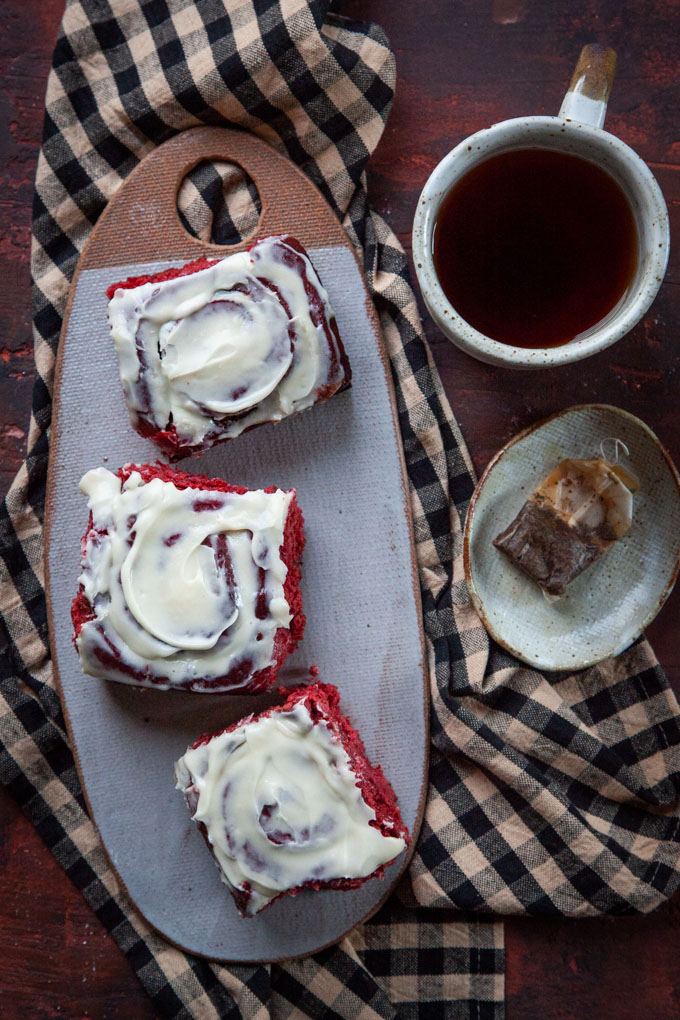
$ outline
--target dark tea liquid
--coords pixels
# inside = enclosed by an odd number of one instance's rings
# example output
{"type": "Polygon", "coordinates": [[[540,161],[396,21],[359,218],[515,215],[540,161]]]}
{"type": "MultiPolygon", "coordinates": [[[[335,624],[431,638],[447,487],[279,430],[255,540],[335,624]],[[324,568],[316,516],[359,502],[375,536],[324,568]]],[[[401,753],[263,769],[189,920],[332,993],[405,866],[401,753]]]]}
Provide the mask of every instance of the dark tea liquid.
{"type": "Polygon", "coordinates": [[[590,162],[568,154],[540,149],[523,149],[500,154],[475,167],[460,179],[443,201],[436,222],[433,241],[434,262],[439,281],[453,307],[473,328],[498,341],[528,349],[564,345],[605,317],[630,286],[637,266],[638,239],[633,214],[622,189],[606,172],[590,162]]]}

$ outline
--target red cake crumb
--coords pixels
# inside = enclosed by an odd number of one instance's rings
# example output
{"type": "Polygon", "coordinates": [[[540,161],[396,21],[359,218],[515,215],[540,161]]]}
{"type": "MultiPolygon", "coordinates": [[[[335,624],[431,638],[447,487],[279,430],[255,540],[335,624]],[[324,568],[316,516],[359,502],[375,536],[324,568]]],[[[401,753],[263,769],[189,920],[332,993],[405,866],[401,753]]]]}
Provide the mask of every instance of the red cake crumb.
{"type": "Polygon", "coordinates": [[[162,282],[192,274],[213,265],[218,259],[209,259],[205,257],[201,257],[180,267],[172,268],[150,275],[133,276],[121,281],[111,284],[106,291],[107,299],[112,299],[117,289],[132,289],[150,282],[162,282]]]}

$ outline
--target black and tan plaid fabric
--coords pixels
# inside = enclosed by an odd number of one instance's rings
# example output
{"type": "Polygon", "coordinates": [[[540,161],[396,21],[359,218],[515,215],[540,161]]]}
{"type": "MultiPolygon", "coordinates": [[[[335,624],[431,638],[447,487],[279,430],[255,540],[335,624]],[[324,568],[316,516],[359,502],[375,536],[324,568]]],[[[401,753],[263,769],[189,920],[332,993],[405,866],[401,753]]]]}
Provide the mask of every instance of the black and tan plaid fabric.
{"type": "MultiPolygon", "coordinates": [[[[163,1017],[191,1017],[466,1018],[498,1020],[503,1002],[502,924],[484,918],[481,912],[585,915],[650,910],[680,885],[680,734],[678,705],[646,641],[616,659],[579,674],[544,677],[492,646],[469,603],[462,566],[462,525],[474,483],[470,461],[425,344],[403,252],[390,228],[367,205],[364,169],[383,131],[395,84],[395,61],[381,29],[329,13],[327,0],[68,0],[48,87],[44,139],[36,179],[33,255],[36,382],[27,461],[10,491],[0,523],[1,686],[0,691],[0,776],[127,956],[163,1017]],[[411,493],[431,676],[433,748],[425,823],[409,873],[381,913],[330,950],[286,965],[228,967],[185,955],[148,928],[119,888],[86,812],[51,675],[43,588],[42,527],[54,360],[69,284],[91,227],[127,174],[149,150],[176,132],[202,123],[238,125],[263,137],[303,167],[336,211],[361,257],[379,314],[394,376],[411,493]]],[[[182,189],[179,206],[187,228],[225,244],[253,228],[258,196],[233,169],[200,167],[182,189]]]]}

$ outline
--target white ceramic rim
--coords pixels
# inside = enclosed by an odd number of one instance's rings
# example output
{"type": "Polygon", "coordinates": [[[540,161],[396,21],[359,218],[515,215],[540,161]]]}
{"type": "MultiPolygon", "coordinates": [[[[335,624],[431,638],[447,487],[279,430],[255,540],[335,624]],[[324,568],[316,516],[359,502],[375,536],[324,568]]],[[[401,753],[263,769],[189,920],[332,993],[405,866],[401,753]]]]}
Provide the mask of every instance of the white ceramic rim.
{"type": "Polygon", "coordinates": [[[606,131],[575,120],[560,117],[538,116],[506,120],[468,136],[441,160],[428,179],[418,201],[413,226],[413,257],[417,278],[426,305],[436,324],[451,341],[477,359],[506,367],[533,369],[571,363],[596,354],[621,338],[642,318],[655,298],[664,276],[668,260],[670,240],[667,208],[659,185],[644,161],[626,144],[606,131]],[[634,284],[611,313],[580,337],[560,347],[538,349],[517,347],[494,340],[473,328],[462,318],[448,300],[437,278],[432,251],[433,229],[442,201],[456,181],[475,165],[500,152],[528,148],[545,148],[571,152],[575,155],[595,163],[611,174],[622,187],[632,207],[639,236],[642,226],[650,238],[649,253],[639,263],[634,284]]]}

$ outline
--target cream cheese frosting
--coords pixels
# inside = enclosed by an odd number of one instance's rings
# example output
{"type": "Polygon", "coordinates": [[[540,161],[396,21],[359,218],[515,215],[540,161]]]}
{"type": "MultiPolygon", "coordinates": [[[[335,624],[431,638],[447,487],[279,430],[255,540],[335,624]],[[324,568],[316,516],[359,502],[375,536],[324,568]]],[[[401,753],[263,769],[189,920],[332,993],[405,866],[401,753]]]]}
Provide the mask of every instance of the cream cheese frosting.
{"type": "Polygon", "coordinates": [[[327,328],[334,315],[328,297],[308,257],[279,237],[262,239],[248,251],[236,253],[195,272],[163,281],[151,281],[130,289],[118,288],[109,302],[108,315],[126,400],[135,428],[143,418],[159,431],[173,426],[181,445],[198,446],[218,429],[220,438],[232,438],[257,424],[276,420],[314,405],[324,387],[340,385],[345,373],[334,345],[334,334],[327,328]],[[307,287],[314,291],[321,311],[313,313],[307,287]]]}
{"type": "Polygon", "coordinates": [[[305,704],[299,702],[292,709],[250,721],[188,750],[175,766],[176,786],[185,793],[195,822],[202,823],[225,882],[236,890],[248,889],[247,915],[255,914],[280,894],[310,881],[326,882],[339,878],[364,878],[396,857],[407,845],[401,836],[385,836],[375,824],[375,811],[365,802],[345,749],[324,720],[313,721],[305,704]]]}
{"type": "Polygon", "coordinates": [[[88,499],[93,521],[83,546],[81,590],[93,608],[95,618],[83,625],[76,642],[85,671],[96,676],[109,675],[97,652],[115,652],[123,666],[149,676],[149,684],[164,687],[193,685],[195,689],[221,689],[208,681],[224,677],[239,666],[245,674],[243,683],[229,683],[229,689],[245,685],[253,673],[272,664],[276,629],[289,627],[291,616],[283,587],[288,571],[280,555],[292,492],[255,490],[239,493],[181,488],[157,477],[144,483],[139,472],[133,471],[124,483],[104,467],[87,472],[79,486],[88,499]]]}

